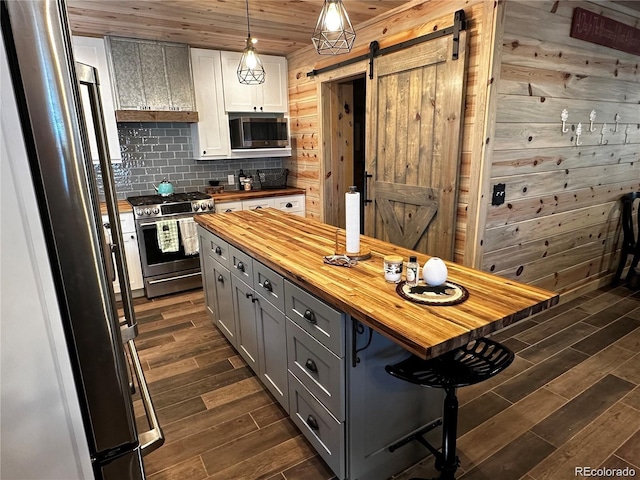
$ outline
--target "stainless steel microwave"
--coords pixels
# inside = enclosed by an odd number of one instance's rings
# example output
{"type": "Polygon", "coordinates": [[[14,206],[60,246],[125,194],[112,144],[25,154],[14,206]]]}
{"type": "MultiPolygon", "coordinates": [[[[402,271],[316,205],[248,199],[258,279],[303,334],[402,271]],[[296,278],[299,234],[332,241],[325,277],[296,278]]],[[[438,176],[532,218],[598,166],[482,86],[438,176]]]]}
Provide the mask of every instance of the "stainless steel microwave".
{"type": "Polygon", "coordinates": [[[234,118],[229,120],[230,125],[231,147],[233,149],[270,148],[280,148],[289,146],[289,137],[288,120],[284,118],[244,117],[234,118]]]}

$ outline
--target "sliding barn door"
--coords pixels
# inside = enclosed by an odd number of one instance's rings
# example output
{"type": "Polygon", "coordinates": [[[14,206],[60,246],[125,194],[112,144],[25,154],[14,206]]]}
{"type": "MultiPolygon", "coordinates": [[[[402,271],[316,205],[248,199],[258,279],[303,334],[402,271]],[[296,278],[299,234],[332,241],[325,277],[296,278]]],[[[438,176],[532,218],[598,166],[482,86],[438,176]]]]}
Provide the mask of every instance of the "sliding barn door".
{"type": "Polygon", "coordinates": [[[460,32],[459,59],[453,60],[453,35],[433,40],[390,54],[376,58],[374,64],[374,76],[367,87],[369,116],[366,170],[370,177],[367,182],[367,198],[371,200],[365,207],[365,234],[394,244],[448,259],[453,258],[458,177],[460,158],[466,59],[466,32],[460,32]]]}

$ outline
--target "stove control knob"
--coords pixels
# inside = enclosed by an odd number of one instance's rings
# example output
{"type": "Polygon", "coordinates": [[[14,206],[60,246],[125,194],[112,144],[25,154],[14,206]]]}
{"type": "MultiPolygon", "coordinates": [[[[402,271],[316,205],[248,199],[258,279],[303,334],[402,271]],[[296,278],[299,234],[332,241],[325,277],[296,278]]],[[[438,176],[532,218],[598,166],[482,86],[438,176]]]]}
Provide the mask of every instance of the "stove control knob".
{"type": "Polygon", "coordinates": [[[210,210],[213,210],[214,207],[213,202],[212,204],[211,202],[207,204],[207,208],[210,210]]]}
{"type": "Polygon", "coordinates": [[[144,209],[144,211],[145,215],[149,215],[151,214],[151,210],[148,208],[144,209]]]}
{"type": "Polygon", "coordinates": [[[136,209],[136,214],[139,216],[143,215],[143,211],[142,209],[138,209],[137,211],[136,209]]]}
{"type": "Polygon", "coordinates": [[[157,214],[156,215],[159,213],[159,209],[158,208],[154,208],[153,210],[153,214],[157,214]]]}
{"type": "Polygon", "coordinates": [[[200,207],[199,204],[193,204],[193,207],[194,211],[198,212],[196,211],[198,211],[200,207]]]}

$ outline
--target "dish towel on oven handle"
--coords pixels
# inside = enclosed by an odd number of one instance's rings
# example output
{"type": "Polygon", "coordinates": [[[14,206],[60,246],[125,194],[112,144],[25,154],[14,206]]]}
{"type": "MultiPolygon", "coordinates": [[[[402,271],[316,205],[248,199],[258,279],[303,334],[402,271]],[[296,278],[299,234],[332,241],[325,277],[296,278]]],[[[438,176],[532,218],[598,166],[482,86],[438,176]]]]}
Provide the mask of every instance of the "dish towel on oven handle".
{"type": "Polygon", "coordinates": [[[178,220],[180,233],[185,254],[189,256],[196,255],[199,251],[199,247],[197,231],[197,226],[193,219],[194,218],[186,218],[178,220]]]}
{"type": "Polygon", "coordinates": [[[162,253],[170,253],[179,251],[178,225],[176,220],[158,220],[156,224],[157,237],[158,245],[162,253]]]}

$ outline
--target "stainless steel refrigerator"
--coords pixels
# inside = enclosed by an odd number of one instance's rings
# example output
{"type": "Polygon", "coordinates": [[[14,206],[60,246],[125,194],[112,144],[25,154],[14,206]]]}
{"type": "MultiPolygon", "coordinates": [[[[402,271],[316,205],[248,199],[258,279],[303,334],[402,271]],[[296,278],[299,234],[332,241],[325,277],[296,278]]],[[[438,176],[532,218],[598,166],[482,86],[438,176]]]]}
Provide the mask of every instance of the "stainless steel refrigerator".
{"type": "MultiPolygon", "coordinates": [[[[0,7],[2,30],[3,88],[3,165],[2,362],[2,455],[0,475],[8,479],[20,469],[31,479],[32,471],[43,471],[43,478],[55,478],[56,462],[39,455],[39,443],[52,443],[50,450],[56,452],[56,440],[68,437],[77,452],[87,452],[94,478],[110,480],[144,479],[142,455],[162,445],[163,439],[135,346],[137,329],[128,278],[111,164],[102,114],[98,74],[94,68],[74,62],[65,2],[61,0],[2,0],[0,7]],[[101,176],[113,239],[108,244],[103,231],[97,184],[89,147],[87,123],[91,121],[99,150],[101,176]],[[39,392],[37,373],[29,382],[15,374],[20,361],[29,379],[29,364],[35,363],[40,352],[51,350],[60,391],[46,392],[51,379],[46,373],[49,361],[42,360],[42,385],[39,392]],[[53,407],[61,394],[70,400],[57,409],[66,410],[69,426],[50,436],[45,426],[58,413],[53,407]],[[29,302],[40,302],[45,332],[40,349],[32,344],[42,336],[28,312],[29,302]],[[140,395],[150,429],[138,433],[133,405],[134,395],[140,395]],[[30,288],[26,282],[22,290],[8,283],[20,279],[24,269],[38,272],[30,288]],[[121,284],[123,318],[119,318],[113,286],[116,270],[121,284]],[[81,89],[86,89],[92,113],[89,119],[83,114],[81,89]],[[77,412],[80,435],[62,431],[74,424],[73,412],[77,412]],[[65,371],[72,377],[72,387],[65,386],[65,371]],[[12,252],[23,252],[25,259],[10,258],[12,252]],[[20,428],[35,432],[23,440],[20,428]],[[11,104],[15,101],[15,117],[10,117],[11,104]],[[10,336],[24,327],[23,335],[10,336]],[[40,236],[44,251],[37,249],[40,236]],[[12,238],[7,230],[15,228],[12,238]],[[17,345],[24,340],[22,351],[17,345]]],[[[86,461],[80,453],[75,463],[86,461]]]]}

